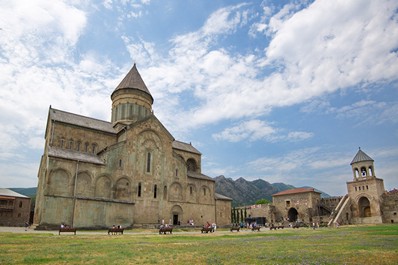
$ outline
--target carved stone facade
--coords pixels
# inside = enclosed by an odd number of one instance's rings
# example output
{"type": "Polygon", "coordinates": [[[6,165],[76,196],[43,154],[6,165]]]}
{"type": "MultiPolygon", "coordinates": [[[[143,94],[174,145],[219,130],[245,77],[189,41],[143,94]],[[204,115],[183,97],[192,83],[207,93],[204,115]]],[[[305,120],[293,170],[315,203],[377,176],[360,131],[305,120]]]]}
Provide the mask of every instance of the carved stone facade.
{"type": "Polygon", "coordinates": [[[223,225],[230,224],[231,199],[215,193],[215,180],[201,173],[201,153],[190,144],[176,141],[152,112],[153,99],[141,77],[135,65],[111,95],[112,103],[112,122],[107,122],[62,111],[50,107],[45,136],[45,147],[38,174],[38,184],[34,223],[40,228],[51,228],[63,223],[82,228],[94,228],[107,227],[117,224],[125,227],[155,225],[163,221],[174,225],[183,224],[192,219],[197,224],[203,224],[208,221],[223,225]]]}

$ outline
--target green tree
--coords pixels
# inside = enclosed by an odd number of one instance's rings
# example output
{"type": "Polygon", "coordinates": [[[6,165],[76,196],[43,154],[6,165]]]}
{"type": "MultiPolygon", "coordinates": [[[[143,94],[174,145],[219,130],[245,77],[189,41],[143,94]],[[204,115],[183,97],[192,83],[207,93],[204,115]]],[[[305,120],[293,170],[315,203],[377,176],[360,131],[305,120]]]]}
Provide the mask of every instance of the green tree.
{"type": "Polygon", "coordinates": [[[254,203],[257,204],[270,204],[271,202],[267,199],[263,198],[263,199],[258,200],[254,203]]]}

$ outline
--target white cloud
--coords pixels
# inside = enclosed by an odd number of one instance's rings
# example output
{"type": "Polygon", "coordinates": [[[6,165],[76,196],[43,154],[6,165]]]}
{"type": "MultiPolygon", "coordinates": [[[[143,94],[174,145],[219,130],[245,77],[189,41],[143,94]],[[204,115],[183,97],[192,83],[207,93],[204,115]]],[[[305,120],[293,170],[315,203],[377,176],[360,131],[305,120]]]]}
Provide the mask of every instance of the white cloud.
{"type": "Polygon", "coordinates": [[[297,96],[299,100],[319,95],[326,92],[330,92],[364,82],[373,82],[396,79],[396,73],[398,69],[398,58],[392,51],[398,47],[398,27],[395,19],[393,19],[397,5],[394,1],[379,2],[375,1],[332,1],[317,1],[305,9],[296,13],[288,19],[283,21],[281,26],[278,26],[274,37],[266,51],[268,64],[277,63],[283,65],[283,69],[280,73],[293,94],[297,96]]]}
{"type": "MultiPolygon", "coordinates": [[[[153,68],[161,75],[154,82],[157,90],[157,82],[162,82],[164,90],[190,93],[196,100],[196,104],[187,109],[178,108],[174,109],[182,121],[169,124],[179,130],[187,129],[221,121],[227,119],[231,120],[266,115],[275,107],[288,106],[306,101],[337,90],[368,82],[376,82],[395,79],[398,68],[398,59],[392,51],[398,47],[398,27],[393,17],[396,5],[393,1],[375,2],[352,1],[349,5],[344,1],[317,1],[304,10],[296,11],[301,6],[287,5],[269,19],[273,38],[266,50],[266,58],[261,58],[254,54],[236,55],[225,49],[217,48],[215,39],[229,34],[245,23],[242,18],[242,9],[246,6],[238,6],[222,9],[212,14],[200,30],[174,37],[171,43],[174,45],[165,61],[169,61],[173,67],[166,63],[153,68]],[[273,70],[261,80],[262,72],[273,70]],[[189,124],[182,122],[189,117],[191,121],[189,124]],[[383,38],[381,45],[376,43],[383,38]],[[179,124],[183,124],[182,128],[177,128],[179,124]]],[[[291,133],[291,136],[311,137],[311,134],[291,133]]],[[[264,16],[269,16],[269,10],[264,9],[264,16]]]]}
{"type": "Polygon", "coordinates": [[[298,141],[307,139],[312,137],[313,133],[309,132],[299,131],[294,131],[284,134],[282,129],[274,128],[276,127],[271,126],[265,122],[260,120],[247,120],[249,121],[244,121],[232,127],[225,129],[221,132],[213,134],[212,137],[217,140],[222,140],[231,142],[248,141],[253,141],[264,140],[269,142],[288,141],[298,141]]]}
{"type": "Polygon", "coordinates": [[[259,120],[251,120],[249,121],[243,122],[233,127],[226,129],[220,133],[212,135],[214,136],[212,137],[218,140],[226,140],[232,142],[236,142],[244,140],[254,141],[257,140],[271,137],[276,133],[275,129],[264,122],[259,120]]]}

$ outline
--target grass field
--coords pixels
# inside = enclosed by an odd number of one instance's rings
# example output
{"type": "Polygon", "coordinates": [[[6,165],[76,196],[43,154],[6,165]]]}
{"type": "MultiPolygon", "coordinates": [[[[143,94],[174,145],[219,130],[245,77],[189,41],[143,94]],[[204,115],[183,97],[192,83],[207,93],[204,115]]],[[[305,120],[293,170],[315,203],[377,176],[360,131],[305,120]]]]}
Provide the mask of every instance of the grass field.
{"type": "Polygon", "coordinates": [[[218,230],[214,233],[202,235],[198,229],[190,232],[176,230],[172,235],[158,235],[155,230],[129,230],[123,235],[108,235],[106,231],[78,232],[76,236],[71,234],[32,233],[0,233],[0,264],[193,264],[303,264],[398,264],[398,225],[377,225],[373,226],[356,226],[333,228],[323,228],[314,230],[306,228],[294,229],[287,229],[272,231],[265,229],[259,232],[246,231],[234,232],[227,230],[218,230]]]}

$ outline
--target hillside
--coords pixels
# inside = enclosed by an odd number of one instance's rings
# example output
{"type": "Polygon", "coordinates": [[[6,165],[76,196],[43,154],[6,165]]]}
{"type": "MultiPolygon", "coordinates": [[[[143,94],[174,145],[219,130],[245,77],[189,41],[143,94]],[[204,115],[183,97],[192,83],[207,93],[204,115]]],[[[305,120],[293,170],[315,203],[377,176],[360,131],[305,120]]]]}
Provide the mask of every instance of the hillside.
{"type": "Polygon", "coordinates": [[[10,188],[10,190],[12,190],[20,194],[30,197],[34,197],[36,194],[36,192],[37,188],[35,187],[31,187],[33,188],[10,188]]]}
{"type": "MultiPolygon", "coordinates": [[[[233,199],[232,206],[237,206],[254,204],[257,200],[266,199],[272,202],[272,194],[278,193],[278,192],[295,188],[297,188],[293,186],[288,184],[280,183],[274,183],[272,184],[266,181],[259,179],[252,181],[248,181],[243,178],[240,178],[236,180],[232,180],[231,178],[227,178],[221,175],[215,178],[216,184],[216,192],[222,195],[229,197],[233,199]]],[[[321,197],[327,197],[331,196],[316,189],[314,190],[321,192],[321,197]]]]}

